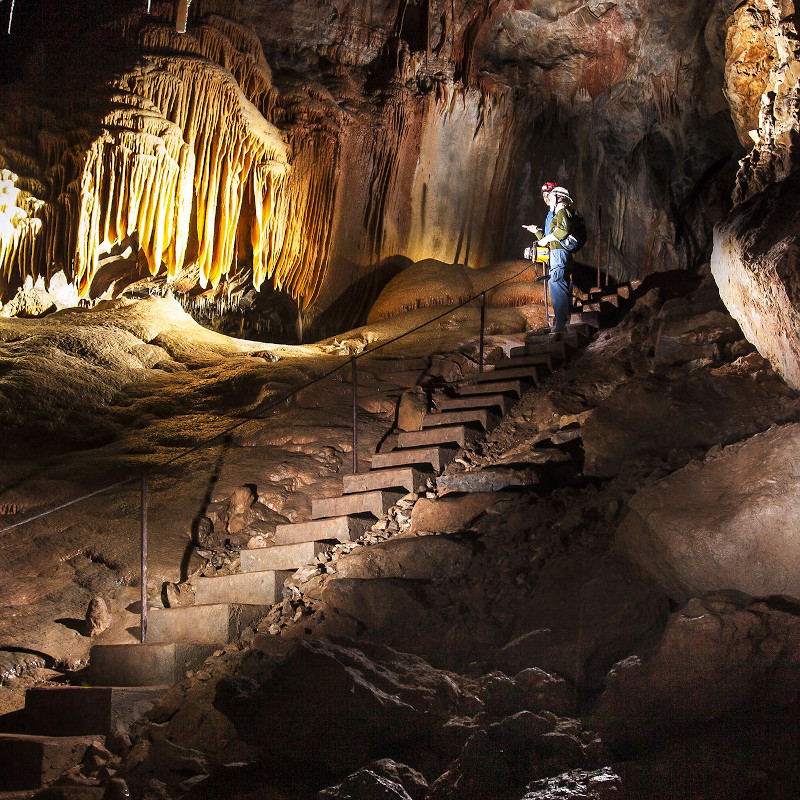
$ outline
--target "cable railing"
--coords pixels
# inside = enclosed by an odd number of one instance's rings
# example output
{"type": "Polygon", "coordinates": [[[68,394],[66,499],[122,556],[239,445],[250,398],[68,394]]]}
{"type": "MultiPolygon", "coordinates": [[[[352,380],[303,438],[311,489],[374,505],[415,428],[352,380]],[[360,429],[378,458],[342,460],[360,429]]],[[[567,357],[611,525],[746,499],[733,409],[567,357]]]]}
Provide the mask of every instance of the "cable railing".
{"type": "MultiPolygon", "coordinates": [[[[480,372],[484,372],[484,357],[486,294],[518,278],[536,265],[534,261],[512,275],[484,289],[458,304],[404,332],[359,353],[352,354],[338,365],[298,387],[287,392],[260,409],[258,413],[244,418],[173,456],[154,465],[109,484],[78,496],[1,528],[0,535],[11,531],[114,489],[140,482],[140,643],[146,643],[147,633],[147,594],[148,480],[153,474],[161,472],[173,464],[230,436],[234,431],[251,422],[265,418],[266,414],[284,404],[305,390],[326,380],[350,365],[352,389],[352,473],[358,473],[358,420],[357,407],[358,373],[357,363],[361,359],[371,355],[480,300],[479,348],[478,367],[480,372]]],[[[545,314],[547,319],[549,302],[545,298],[545,314]]],[[[545,274],[537,279],[547,281],[546,268],[545,274]]],[[[606,232],[600,231],[593,239],[606,232]]]]}

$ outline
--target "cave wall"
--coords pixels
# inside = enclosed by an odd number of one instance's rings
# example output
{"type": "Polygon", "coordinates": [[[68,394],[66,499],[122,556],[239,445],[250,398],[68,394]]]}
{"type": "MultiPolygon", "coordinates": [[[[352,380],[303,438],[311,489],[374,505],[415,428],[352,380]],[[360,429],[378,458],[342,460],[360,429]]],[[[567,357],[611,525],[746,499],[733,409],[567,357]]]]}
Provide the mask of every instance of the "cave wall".
{"type": "MultiPolygon", "coordinates": [[[[73,80],[55,35],[22,48],[48,67],[23,70],[4,88],[0,127],[0,165],[10,201],[0,231],[0,289],[6,301],[24,277],[66,272],[88,299],[117,292],[135,280],[194,296],[230,295],[267,282],[296,301],[308,322],[326,318],[332,326],[358,323],[386,280],[409,263],[428,258],[477,267],[521,253],[520,225],[544,215],[537,187],[547,178],[569,186],[593,229],[601,206],[612,239],[599,245],[613,275],[622,278],[696,264],[708,256],[712,224],[726,211],[735,162],[742,152],[722,92],[721,42],[725,41],[730,12],[692,0],[666,5],[650,1],[532,2],[521,8],[505,2],[390,0],[387,4],[253,0],[194,0],[185,35],[175,31],[176,3],[154,1],[148,17],[139,2],[120,1],[67,8],[79,20],[80,48],[91,49],[103,68],[73,80]]],[[[594,264],[598,245],[593,241],[581,257],[594,264]]]]}
{"type": "Polygon", "coordinates": [[[725,92],[730,101],[739,136],[749,143],[749,153],[741,160],[733,196],[734,208],[716,227],[711,267],[723,300],[745,334],[793,388],[800,388],[800,245],[797,234],[800,212],[800,55],[796,12],[791,0],[749,0],[736,7],[726,39],[725,92]]]}

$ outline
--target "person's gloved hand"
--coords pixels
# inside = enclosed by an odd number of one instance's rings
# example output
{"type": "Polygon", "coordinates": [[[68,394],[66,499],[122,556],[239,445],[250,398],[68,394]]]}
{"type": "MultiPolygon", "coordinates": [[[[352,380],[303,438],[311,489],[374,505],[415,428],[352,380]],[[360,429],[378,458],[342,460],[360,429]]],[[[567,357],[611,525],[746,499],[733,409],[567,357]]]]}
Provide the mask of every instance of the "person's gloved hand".
{"type": "Polygon", "coordinates": [[[544,246],[557,241],[557,238],[552,234],[548,234],[550,235],[543,237],[545,238],[540,239],[539,244],[540,246],[544,246]]]}
{"type": "Polygon", "coordinates": [[[534,234],[538,240],[543,235],[543,231],[538,227],[534,225],[522,225],[522,228],[534,234]]]}

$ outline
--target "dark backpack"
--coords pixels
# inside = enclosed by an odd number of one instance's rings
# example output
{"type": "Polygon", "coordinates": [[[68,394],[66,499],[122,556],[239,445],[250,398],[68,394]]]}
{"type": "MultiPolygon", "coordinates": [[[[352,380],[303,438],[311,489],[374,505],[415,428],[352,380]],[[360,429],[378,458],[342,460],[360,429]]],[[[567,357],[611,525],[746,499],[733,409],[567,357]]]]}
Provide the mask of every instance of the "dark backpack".
{"type": "Polygon", "coordinates": [[[586,224],[584,219],[580,213],[576,209],[568,207],[566,210],[569,221],[570,231],[568,235],[561,241],[562,247],[570,253],[574,253],[578,251],[585,245],[588,238],[586,224]]]}

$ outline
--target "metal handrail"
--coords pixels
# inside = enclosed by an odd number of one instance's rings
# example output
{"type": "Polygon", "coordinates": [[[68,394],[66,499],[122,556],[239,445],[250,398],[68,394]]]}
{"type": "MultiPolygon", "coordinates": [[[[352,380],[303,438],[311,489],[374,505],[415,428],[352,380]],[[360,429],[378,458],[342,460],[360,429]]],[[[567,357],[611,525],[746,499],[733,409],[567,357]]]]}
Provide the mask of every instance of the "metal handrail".
{"type": "Polygon", "coordinates": [[[247,417],[176,455],[147,469],[103,487],[79,496],[54,507],[0,528],[0,535],[93,497],[138,480],[141,484],[141,575],[140,579],[141,601],[141,615],[140,642],[145,643],[147,627],[147,604],[146,591],[147,569],[147,543],[148,477],[170,465],[228,435],[247,423],[263,418],[266,413],[279,406],[306,389],[330,377],[350,363],[352,370],[353,400],[353,473],[358,472],[357,453],[358,444],[357,427],[357,361],[403,339],[429,325],[480,299],[481,303],[479,369],[483,371],[485,313],[486,293],[520,277],[535,264],[531,263],[518,272],[485,289],[471,297],[407,331],[358,354],[353,354],[341,364],[284,395],[260,410],[258,414],[247,417]]]}

